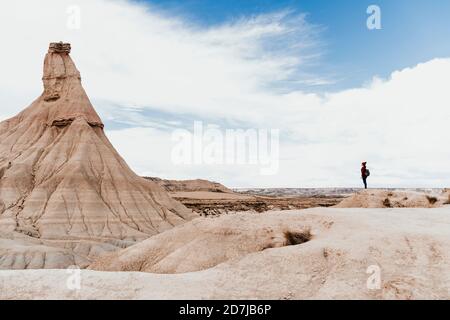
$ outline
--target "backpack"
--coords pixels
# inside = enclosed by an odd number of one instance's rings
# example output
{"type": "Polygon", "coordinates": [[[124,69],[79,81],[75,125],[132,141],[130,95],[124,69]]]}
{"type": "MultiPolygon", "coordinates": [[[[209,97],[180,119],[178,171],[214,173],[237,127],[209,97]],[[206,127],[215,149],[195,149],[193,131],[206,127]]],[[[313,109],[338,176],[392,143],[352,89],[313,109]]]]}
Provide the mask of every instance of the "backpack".
{"type": "Polygon", "coordinates": [[[366,169],[366,177],[369,177],[370,175],[370,170],[368,169],[366,169]]]}

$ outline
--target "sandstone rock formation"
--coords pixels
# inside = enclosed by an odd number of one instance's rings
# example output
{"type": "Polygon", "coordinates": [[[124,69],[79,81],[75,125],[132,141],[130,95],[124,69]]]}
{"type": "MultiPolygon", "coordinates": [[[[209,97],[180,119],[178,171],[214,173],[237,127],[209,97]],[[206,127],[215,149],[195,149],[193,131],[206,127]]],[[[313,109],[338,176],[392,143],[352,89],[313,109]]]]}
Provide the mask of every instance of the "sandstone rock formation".
{"type": "Polygon", "coordinates": [[[27,108],[13,118],[0,123],[0,231],[7,234],[21,233],[37,239],[53,242],[56,246],[88,252],[104,244],[122,247],[169,229],[195,217],[192,212],[169,196],[165,190],[155,183],[137,176],[127,165],[108,140],[103,131],[103,124],[82,87],[80,74],[70,56],[70,45],[61,43],[51,44],[45,59],[43,80],[45,92],[27,108]],[[81,242],[86,244],[80,249],[81,242]]]}

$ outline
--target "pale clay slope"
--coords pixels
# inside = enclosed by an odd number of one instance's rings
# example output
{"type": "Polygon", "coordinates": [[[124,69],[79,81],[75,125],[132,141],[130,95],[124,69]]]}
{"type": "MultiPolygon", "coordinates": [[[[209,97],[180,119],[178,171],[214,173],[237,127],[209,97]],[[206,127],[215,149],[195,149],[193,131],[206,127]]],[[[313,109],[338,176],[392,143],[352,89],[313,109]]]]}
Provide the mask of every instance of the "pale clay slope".
{"type": "MultiPolygon", "coordinates": [[[[214,251],[228,247],[231,259],[212,268],[196,272],[169,275],[142,273],[82,271],[82,289],[78,292],[67,290],[66,283],[69,275],[64,270],[0,271],[0,299],[231,299],[450,299],[450,207],[436,209],[311,209],[302,211],[278,212],[259,215],[244,214],[205,220],[198,219],[169,232],[186,236],[189,229],[195,234],[190,237],[181,251],[179,244],[167,243],[173,247],[164,253],[164,268],[191,269],[205,268],[220,261],[214,251]],[[276,242],[278,232],[287,227],[292,231],[311,227],[313,237],[311,241],[295,246],[259,250],[276,242]],[[380,290],[368,290],[366,285],[369,275],[365,272],[370,265],[378,265],[381,269],[382,286],[380,290]],[[238,246],[229,246],[228,239],[240,238],[243,242],[238,246]],[[222,230],[216,235],[212,235],[209,227],[220,224],[222,230]],[[266,226],[275,226],[270,231],[266,226]]],[[[153,239],[138,245],[142,253],[141,261],[146,261],[151,247],[162,246],[153,239]]],[[[128,250],[132,260],[139,257],[139,250],[128,250]]],[[[174,235],[175,243],[184,241],[174,235]]]]}
{"type": "Polygon", "coordinates": [[[93,263],[89,268],[101,271],[141,271],[153,273],[183,273],[204,270],[232,259],[238,259],[255,252],[260,252],[269,248],[283,247],[296,240],[287,237],[285,233],[290,232],[297,234],[298,242],[308,241],[303,239],[308,237],[310,229],[309,225],[305,225],[301,219],[292,219],[285,221],[279,218],[245,214],[239,214],[207,219],[198,219],[186,224],[163,233],[123,250],[106,256],[93,263]]]}
{"type": "Polygon", "coordinates": [[[69,250],[46,245],[45,242],[20,234],[15,233],[7,235],[0,235],[0,266],[5,269],[53,269],[58,268],[62,265],[70,266],[75,265],[82,267],[86,267],[90,264],[90,260],[83,256],[75,254],[72,250],[69,250]]]}
{"type": "Polygon", "coordinates": [[[371,189],[358,192],[345,199],[335,207],[342,208],[384,208],[388,207],[395,208],[433,208],[440,207],[450,202],[450,191],[446,189],[440,191],[424,192],[397,190],[384,190],[371,189]]]}
{"type": "MultiPolygon", "coordinates": [[[[0,123],[0,232],[5,234],[20,233],[46,241],[50,241],[58,247],[72,250],[75,255],[96,252],[108,251],[123,247],[169,229],[195,217],[193,213],[171,197],[157,184],[137,176],[127,165],[110,143],[104,133],[102,121],[95,111],[81,85],[80,75],[69,55],[69,50],[54,51],[51,47],[44,62],[44,93],[26,109],[13,118],[0,123]]],[[[10,259],[2,259],[0,250],[0,268],[12,268],[16,263],[10,259]]],[[[17,259],[22,260],[21,254],[23,242],[17,244],[17,259]]],[[[15,255],[13,245],[7,254],[11,257],[15,255]]],[[[67,267],[67,262],[62,260],[60,267],[67,267]]],[[[27,252],[34,249],[28,245],[27,252]]]]}

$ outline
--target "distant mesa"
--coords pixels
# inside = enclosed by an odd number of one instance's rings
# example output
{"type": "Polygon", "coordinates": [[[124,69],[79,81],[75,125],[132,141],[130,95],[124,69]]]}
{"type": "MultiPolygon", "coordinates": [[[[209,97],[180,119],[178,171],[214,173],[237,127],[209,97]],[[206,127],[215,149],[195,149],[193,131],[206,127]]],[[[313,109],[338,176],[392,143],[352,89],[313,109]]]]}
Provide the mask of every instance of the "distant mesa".
{"type": "Polygon", "coordinates": [[[219,183],[206,180],[199,179],[193,180],[166,180],[154,177],[145,177],[145,178],[158,184],[163,187],[166,191],[171,192],[205,192],[228,193],[233,193],[232,190],[219,183]]]}

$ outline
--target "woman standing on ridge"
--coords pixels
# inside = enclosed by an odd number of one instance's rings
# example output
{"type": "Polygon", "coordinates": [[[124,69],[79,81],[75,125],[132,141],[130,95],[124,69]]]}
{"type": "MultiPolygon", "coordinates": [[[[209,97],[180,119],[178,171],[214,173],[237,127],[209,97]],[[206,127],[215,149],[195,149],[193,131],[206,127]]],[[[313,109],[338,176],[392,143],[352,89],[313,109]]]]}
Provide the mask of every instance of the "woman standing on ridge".
{"type": "Polygon", "coordinates": [[[370,171],[366,168],[367,162],[363,162],[362,165],[361,170],[361,174],[362,178],[365,188],[366,190],[367,188],[367,179],[370,175],[370,171]]]}

